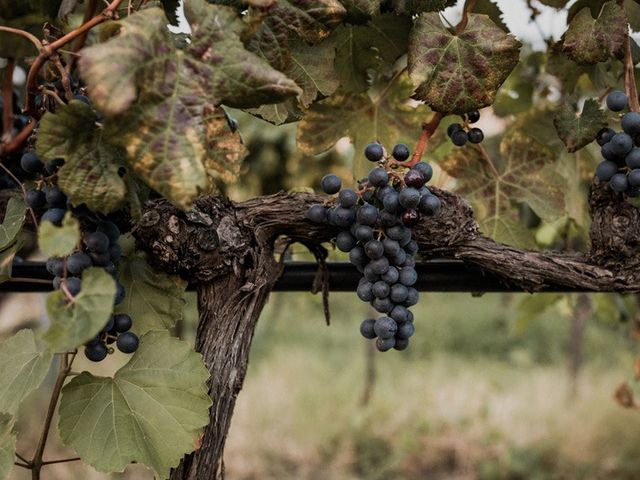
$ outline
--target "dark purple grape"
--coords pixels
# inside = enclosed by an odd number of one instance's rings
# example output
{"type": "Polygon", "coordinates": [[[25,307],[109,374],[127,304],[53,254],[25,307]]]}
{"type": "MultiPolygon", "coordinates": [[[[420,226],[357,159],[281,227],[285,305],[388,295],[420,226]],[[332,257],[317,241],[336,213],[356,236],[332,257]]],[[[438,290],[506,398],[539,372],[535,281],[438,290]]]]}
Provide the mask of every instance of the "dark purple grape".
{"type": "Polygon", "coordinates": [[[392,338],[385,339],[377,338],[376,341],[376,348],[381,352],[385,352],[390,350],[395,347],[396,341],[394,337],[390,337],[392,338]]]}
{"type": "Polygon", "coordinates": [[[393,348],[398,351],[402,351],[408,348],[410,342],[409,339],[396,336],[395,339],[394,347],[393,348]]]}
{"type": "Polygon", "coordinates": [[[459,130],[454,132],[451,136],[452,143],[457,146],[461,147],[465,145],[468,141],[468,137],[467,133],[463,130],[459,130]]]}
{"type": "Polygon", "coordinates": [[[20,165],[23,170],[28,173],[33,174],[39,173],[44,169],[44,165],[37,155],[34,151],[26,151],[22,156],[20,160],[20,165]]]}
{"type": "Polygon", "coordinates": [[[376,335],[380,338],[385,339],[392,338],[397,333],[398,326],[395,320],[389,317],[384,316],[379,318],[375,321],[374,328],[376,335]]]}
{"type": "Polygon", "coordinates": [[[346,231],[342,231],[337,235],[336,240],[336,245],[339,250],[343,252],[349,252],[357,245],[357,241],[350,233],[346,231]]]}
{"type": "Polygon", "coordinates": [[[420,212],[425,215],[430,216],[434,216],[438,214],[441,208],[441,201],[437,196],[430,194],[421,197],[420,202],[418,207],[420,212]]]}
{"type": "Polygon", "coordinates": [[[40,190],[27,190],[25,197],[26,205],[35,210],[41,210],[45,205],[46,201],[46,197],[44,193],[40,190]]]}
{"type": "Polygon", "coordinates": [[[60,227],[65,214],[65,210],[58,208],[51,208],[44,212],[41,218],[41,221],[49,221],[55,225],[60,227]]]}
{"type": "Polygon", "coordinates": [[[382,257],[384,253],[384,247],[381,241],[377,240],[371,240],[365,244],[364,249],[367,256],[371,259],[378,259],[382,257]]]}
{"type": "Polygon", "coordinates": [[[345,189],[339,192],[338,200],[341,206],[346,207],[344,208],[349,208],[356,205],[358,199],[358,195],[354,190],[350,189],[345,189]]]}
{"type": "Polygon", "coordinates": [[[377,187],[381,187],[385,186],[388,182],[389,178],[388,174],[384,168],[378,167],[379,168],[372,169],[369,173],[368,177],[370,184],[377,187]]]}
{"type": "Polygon", "coordinates": [[[85,236],[84,242],[90,252],[101,253],[107,253],[110,245],[109,238],[104,233],[100,232],[94,232],[85,236]]]}
{"type": "Polygon", "coordinates": [[[415,332],[415,327],[413,323],[409,322],[405,322],[398,326],[397,337],[407,339],[413,336],[415,332]]]}
{"type": "Polygon", "coordinates": [[[618,157],[624,157],[632,150],[633,146],[633,141],[630,135],[626,133],[618,133],[612,138],[610,142],[603,147],[604,148],[610,146],[611,152],[618,157]]]}
{"type": "Polygon", "coordinates": [[[598,179],[604,182],[608,182],[618,171],[618,167],[616,163],[606,160],[599,163],[596,169],[596,175],[598,179]]]}
{"type": "Polygon", "coordinates": [[[433,169],[430,164],[429,164],[425,162],[418,162],[413,168],[413,170],[416,170],[420,172],[425,180],[425,183],[430,181],[432,179],[433,175],[433,169]]]}
{"type": "Polygon", "coordinates": [[[633,137],[640,134],[640,113],[636,112],[629,112],[622,117],[621,125],[625,133],[626,133],[633,137]]]}
{"type": "Polygon", "coordinates": [[[609,142],[612,139],[616,132],[613,129],[606,127],[604,128],[603,128],[597,133],[596,138],[598,145],[602,146],[609,142]]]}
{"type": "Polygon", "coordinates": [[[66,285],[67,289],[72,296],[74,297],[78,295],[80,293],[81,289],[81,281],[79,278],[73,277],[68,277],[66,280],[66,285]]]}
{"type": "Polygon", "coordinates": [[[414,285],[417,281],[418,277],[417,273],[415,269],[410,267],[404,267],[400,272],[399,278],[399,282],[404,285],[408,287],[414,285]]]}
{"type": "Polygon", "coordinates": [[[326,222],[327,218],[327,211],[325,207],[320,204],[313,204],[307,212],[307,218],[315,223],[322,223],[326,222]]]}
{"type": "Polygon", "coordinates": [[[84,349],[84,353],[87,359],[93,362],[99,362],[105,359],[108,353],[107,347],[104,343],[100,342],[93,345],[87,345],[84,349]]]}
{"type": "Polygon", "coordinates": [[[409,187],[412,187],[416,189],[420,189],[426,182],[425,178],[419,171],[415,169],[411,169],[405,174],[404,179],[405,184],[409,187]]]}
{"type": "Polygon", "coordinates": [[[134,333],[130,332],[124,332],[118,336],[116,343],[118,349],[122,352],[128,354],[135,352],[138,348],[139,344],[139,339],[134,333]]]}
{"type": "Polygon", "coordinates": [[[63,277],[65,268],[64,260],[60,258],[54,257],[50,257],[46,262],[46,269],[51,275],[63,277]]]}
{"type": "Polygon", "coordinates": [[[374,162],[380,161],[383,157],[384,151],[381,145],[377,143],[371,143],[366,147],[364,152],[365,156],[369,161],[374,162]]]}
{"type": "Polygon", "coordinates": [[[111,244],[117,242],[121,234],[120,230],[118,226],[112,222],[101,222],[98,226],[96,230],[105,234],[108,238],[111,244]]]}
{"type": "Polygon", "coordinates": [[[377,298],[384,298],[388,297],[390,292],[390,288],[388,284],[381,280],[374,283],[372,287],[372,291],[373,295],[377,298]]]}
{"type": "Polygon", "coordinates": [[[628,97],[623,91],[615,90],[608,94],[606,101],[607,106],[610,110],[614,112],[618,112],[623,110],[627,107],[628,101],[628,97]]]}
{"type": "Polygon", "coordinates": [[[401,305],[397,305],[390,311],[390,316],[399,324],[409,321],[409,316],[410,312],[407,308],[401,305]]]}
{"type": "Polygon", "coordinates": [[[56,186],[52,186],[50,187],[46,187],[45,190],[46,202],[49,208],[66,208],[67,199],[66,195],[56,186]]]}
{"type": "Polygon", "coordinates": [[[402,303],[407,299],[408,295],[408,290],[406,286],[399,283],[397,283],[390,288],[389,297],[394,303],[402,303]]]}
{"type": "Polygon", "coordinates": [[[365,302],[371,302],[374,298],[374,294],[372,289],[373,283],[368,281],[367,282],[365,278],[365,282],[361,282],[357,288],[356,293],[359,299],[365,302]]]}
{"type": "Polygon", "coordinates": [[[357,221],[361,224],[370,226],[374,226],[377,220],[378,216],[378,210],[375,206],[371,205],[362,205],[357,211],[357,221]]]}
{"type": "Polygon", "coordinates": [[[612,176],[609,182],[610,187],[615,191],[619,193],[625,192],[629,188],[629,183],[627,177],[624,173],[617,173],[612,176]]]}
{"type": "Polygon", "coordinates": [[[86,254],[82,252],[76,252],[70,256],[67,260],[67,269],[70,275],[76,276],[81,274],[84,270],[92,266],[92,262],[90,257],[86,254]]]}
{"type": "Polygon", "coordinates": [[[399,272],[397,268],[392,266],[390,266],[388,270],[383,274],[381,276],[381,280],[382,280],[388,284],[391,285],[395,284],[398,280],[399,276],[399,272]]]}
{"type": "Polygon", "coordinates": [[[374,298],[371,304],[375,310],[381,313],[388,313],[392,310],[394,306],[392,302],[391,302],[389,298],[374,298]]]}
{"type": "Polygon", "coordinates": [[[634,147],[628,154],[625,158],[625,162],[628,167],[634,169],[636,168],[640,168],[640,148],[636,147],[634,147]]]}
{"type": "Polygon", "coordinates": [[[341,182],[340,178],[333,174],[327,174],[322,178],[321,183],[321,187],[324,192],[328,194],[332,195],[339,192],[341,187],[341,182]]]}
{"type": "Polygon", "coordinates": [[[369,339],[373,339],[377,337],[375,332],[374,327],[376,320],[372,318],[370,318],[363,321],[360,326],[360,332],[363,337],[369,339]]]}
{"type": "Polygon", "coordinates": [[[629,172],[627,178],[630,187],[632,188],[636,188],[640,187],[640,169],[634,169],[629,172]]]}
{"type": "Polygon", "coordinates": [[[410,151],[408,146],[404,144],[398,144],[393,147],[392,155],[397,161],[402,162],[406,161],[409,157],[410,155],[410,151]]]}
{"type": "Polygon", "coordinates": [[[480,114],[478,110],[469,111],[466,115],[468,123],[472,124],[477,122],[480,118],[480,114]]]}
{"type": "Polygon", "coordinates": [[[419,223],[420,219],[420,215],[418,211],[414,209],[409,209],[402,213],[402,220],[403,224],[409,227],[413,226],[419,223]]]}
{"type": "Polygon", "coordinates": [[[356,230],[355,235],[358,241],[365,243],[371,240],[373,240],[374,236],[374,230],[369,226],[364,225],[360,225],[356,230]]]}
{"type": "Polygon", "coordinates": [[[482,130],[478,128],[473,128],[469,130],[468,135],[467,133],[469,142],[473,144],[477,144],[481,143],[484,139],[484,134],[482,130]]]}
{"type": "Polygon", "coordinates": [[[448,126],[447,130],[447,134],[450,138],[454,135],[453,134],[459,131],[462,131],[463,129],[462,125],[458,123],[453,123],[448,126]]]}
{"type": "Polygon", "coordinates": [[[420,201],[420,194],[418,190],[411,187],[409,187],[402,190],[399,195],[399,199],[400,205],[405,208],[410,209],[416,208],[420,201]]]}
{"type": "Polygon", "coordinates": [[[371,267],[372,272],[379,276],[387,272],[390,266],[389,261],[386,257],[382,257],[369,262],[368,266],[371,267]]]}

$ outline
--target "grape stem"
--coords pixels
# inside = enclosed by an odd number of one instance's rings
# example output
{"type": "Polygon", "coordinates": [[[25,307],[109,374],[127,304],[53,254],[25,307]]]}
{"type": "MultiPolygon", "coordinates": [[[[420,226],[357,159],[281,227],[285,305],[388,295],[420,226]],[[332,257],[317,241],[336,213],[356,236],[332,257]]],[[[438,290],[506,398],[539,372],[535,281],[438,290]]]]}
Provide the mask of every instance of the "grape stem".
{"type": "Polygon", "coordinates": [[[77,28],[51,43],[43,44],[39,54],[33,63],[28,73],[27,80],[27,96],[25,110],[30,113],[34,113],[34,105],[35,95],[37,91],[37,80],[39,72],[46,60],[50,57],[60,48],[69,42],[81,36],[99,24],[115,17],[115,12],[123,0],[114,0],[98,15],[90,19],[77,28]]]}
{"type": "Polygon", "coordinates": [[[462,17],[460,21],[455,28],[455,34],[457,35],[461,33],[467,27],[468,21],[469,13],[472,12],[475,7],[477,0],[466,0],[465,4],[463,8],[462,17]]]}
{"type": "Polygon", "coordinates": [[[413,155],[411,161],[405,164],[404,165],[410,168],[419,163],[429,140],[435,132],[444,116],[443,112],[436,112],[428,123],[423,123],[422,128],[422,132],[413,155]]]}
{"type": "Polygon", "coordinates": [[[3,87],[2,91],[4,104],[3,109],[2,122],[4,134],[3,136],[9,140],[13,129],[12,126],[13,104],[13,73],[15,65],[15,59],[11,57],[8,57],[3,87]]]}
{"type": "Polygon", "coordinates": [[[499,179],[500,175],[488,152],[482,144],[477,144],[476,146],[481,154],[482,158],[485,160],[495,177],[499,179]]]}

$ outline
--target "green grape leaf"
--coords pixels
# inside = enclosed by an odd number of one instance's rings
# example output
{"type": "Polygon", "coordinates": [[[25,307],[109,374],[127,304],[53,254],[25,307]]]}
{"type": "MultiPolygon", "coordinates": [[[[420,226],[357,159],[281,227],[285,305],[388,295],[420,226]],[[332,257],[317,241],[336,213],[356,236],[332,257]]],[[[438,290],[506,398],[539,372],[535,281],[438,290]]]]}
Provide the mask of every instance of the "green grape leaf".
{"type": "Polygon", "coordinates": [[[457,179],[457,191],[471,202],[483,232],[497,241],[513,245],[529,247],[534,246],[531,234],[518,219],[517,209],[512,206],[517,202],[527,203],[540,217],[546,220],[552,219],[562,214],[564,206],[562,183],[553,169],[556,157],[551,148],[518,130],[510,130],[501,141],[499,155],[493,157],[491,164],[483,156],[478,148],[459,148],[439,164],[445,171],[457,179]]]}
{"type": "Polygon", "coordinates": [[[597,101],[593,99],[587,99],[584,105],[582,112],[577,118],[572,107],[566,104],[562,106],[558,114],[554,120],[554,124],[557,130],[559,136],[565,144],[568,152],[572,153],[582,148],[592,142],[595,138],[599,130],[607,126],[608,122],[608,114],[600,109],[597,101]]]}
{"type": "Polygon", "coordinates": [[[569,92],[574,90],[581,75],[585,72],[588,67],[580,66],[569,58],[566,54],[561,51],[562,45],[558,43],[550,47],[546,65],[545,71],[559,79],[565,92],[569,92]]]}
{"type": "Polygon", "coordinates": [[[493,107],[496,114],[501,117],[505,117],[527,111],[532,105],[535,84],[541,70],[541,65],[546,57],[540,51],[529,55],[521,60],[499,90],[496,97],[493,107]]]}
{"type": "Polygon", "coordinates": [[[41,250],[50,257],[63,257],[71,254],[80,240],[80,230],[78,221],[72,216],[70,212],[67,212],[60,227],[56,226],[49,221],[41,222],[38,234],[38,243],[41,250]]]}
{"type": "Polygon", "coordinates": [[[79,66],[90,87],[92,98],[103,112],[111,116],[119,115],[109,124],[113,130],[110,138],[119,138],[127,150],[129,162],[136,173],[151,187],[181,207],[187,208],[207,185],[205,162],[216,161],[216,152],[208,143],[208,119],[214,107],[223,102],[231,105],[250,106],[277,102],[300,93],[300,88],[283,74],[273,69],[263,60],[245,49],[240,38],[246,28],[237,11],[229,7],[208,4],[203,0],[192,0],[185,5],[185,14],[192,28],[191,43],[182,50],[177,49],[167,28],[162,9],[150,8],[136,13],[121,22],[121,34],[105,43],[84,49],[79,66]],[[113,58],[119,58],[118,64],[113,65],[113,58]]]}
{"type": "Polygon", "coordinates": [[[58,185],[68,195],[74,205],[85,204],[94,212],[109,213],[118,209],[126,198],[126,187],[124,181],[118,174],[118,170],[126,160],[125,151],[121,147],[111,144],[105,136],[103,130],[96,122],[96,114],[90,106],[78,100],[72,100],[69,104],[58,107],[55,112],[46,113],[40,123],[36,149],[39,156],[45,159],[63,158],[65,162],[58,172],[58,185]]]}
{"type": "Polygon", "coordinates": [[[7,205],[3,222],[0,225],[0,251],[5,249],[14,243],[23,226],[26,216],[27,207],[21,194],[10,198],[7,205]]]}
{"type": "Polygon", "coordinates": [[[365,173],[370,165],[363,157],[362,153],[366,145],[376,139],[388,148],[399,142],[411,143],[420,136],[422,122],[428,119],[429,111],[425,106],[416,106],[407,101],[412,88],[405,75],[376,99],[372,99],[366,94],[357,94],[337,93],[326,99],[316,103],[312,106],[298,126],[297,137],[299,147],[305,154],[317,154],[332,148],[340,138],[348,136],[354,145],[356,153],[354,168],[354,175],[359,176],[365,173]]]}
{"type": "Polygon", "coordinates": [[[334,93],[340,83],[334,67],[335,45],[332,39],[328,39],[314,46],[310,46],[300,41],[291,42],[290,61],[288,66],[283,72],[301,87],[302,93],[297,101],[290,99],[278,104],[264,105],[256,109],[252,109],[251,113],[255,114],[268,121],[277,125],[301,119],[303,115],[302,108],[306,109],[319,95],[328,96],[334,93]]]}
{"type": "Polygon", "coordinates": [[[503,19],[503,13],[499,6],[491,0],[477,0],[477,1],[473,9],[473,13],[478,14],[484,14],[488,16],[491,20],[505,32],[509,33],[509,30],[503,19]]]}
{"type": "Polygon", "coordinates": [[[187,285],[185,281],[176,276],[171,276],[155,270],[147,263],[145,254],[137,252],[130,256],[123,258],[119,264],[119,278],[127,293],[124,302],[116,308],[117,313],[128,313],[133,320],[133,331],[140,335],[152,330],[171,329],[180,318],[181,320],[184,303],[184,293],[187,285]]]}
{"type": "Polygon", "coordinates": [[[63,442],[77,451],[84,462],[103,472],[121,471],[131,462],[142,463],[154,469],[160,478],[167,478],[170,468],[177,465],[183,455],[194,450],[203,428],[209,421],[208,409],[211,404],[206,385],[209,375],[203,363],[201,355],[193,351],[187,343],[171,337],[167,332],[149,332],[140,339],[139,349],[125,366],[118,370],[112,378],[95,376],[86,371],[75,377],[63,388],[59,411],[59,429],[63,442]]]}
{"type": "Polygon", "coordinates": [[[370,85],[369,79],[371,70],[380,70],[383,66],[390,67],[397,58],[406,53],[408,42],[408,36],[411,26],[411,21],[408,17],[389,14],[385,14],[376,17],[366,25],[344,25],[338,28],[335,33],[336,49],[335,68],[339,76],[342,87],[345,91],[358,93],[367,90],[370,85]]]}
{"type": "Polygon", "coordinates": [[[29,329],[24,329],[0,343],[0,384],[2,388],[0,392],[0,412],[13,415],[17,412],[21,402],[25,397],[39,386],[44,379],[48,371],[52,357],[51,353],[39,347],[33,331],[29,329]]]}
{"type": "Polygon", "coordinates": [[[0,413],[0,479],[6,479],[9,473],[12,469],[14,465],[16,444],[16,435],[13,428],[14,426],[14,418],[10,415],[4,413],[0,413]]]}
{"type": "Polygon", "coordinates": [[[443,26],[437,13],[426,13],[417,18],[409,38],[409,53],[408,62],[410,76],[417,87],[413,98],[425,101],[435,110],[446,113],[464,113],[493,104],[498,89],[518,63],[520,44],[513,36],[507,34],[485,15],[470,14],[468,24],[464,31],[456,36],[443,26]]]}
{"type": "Polygon", "coordinates": [[[1,283],[10,279],[12,275],[12,271],[13,261],[17,253],[23,246],[23,241],[17,241],[7,248],[0,252],[0,283],[1,283]]]}
{"type": "Polygon", "coordinates": [[[72,303],[68,303],[62,291],[55,291],[48,295],[46,307],[51,323],[49,330],[43,335],[43,340],[47,342],[51,351],[60,352],[72,350],[95,337],[107,323],[112,312],[116,287],[114,279],[100,267],[91,267],[82,273],[82,289],[72,303]]]}
{"type": "Polygon", "coordinates": [[[589,9],[584,7],[572,20],[562,39],[562,49],[571,59],[580,64],[595,64],[599,62],[603,62],[616,55],[623,47],[627,33],[628,23],[623,9],[614,2],[608,2],[603,6],[600,14],[597,19],[593,18],[589,9]]]}
{"type": "Polygon", "coordinates": [[[444,10],[447,8],[456,4],[457,0],[392,0],[392,4],[395,11],[399,14],[415,15],[424,12],[436,12],[444,10]]]}

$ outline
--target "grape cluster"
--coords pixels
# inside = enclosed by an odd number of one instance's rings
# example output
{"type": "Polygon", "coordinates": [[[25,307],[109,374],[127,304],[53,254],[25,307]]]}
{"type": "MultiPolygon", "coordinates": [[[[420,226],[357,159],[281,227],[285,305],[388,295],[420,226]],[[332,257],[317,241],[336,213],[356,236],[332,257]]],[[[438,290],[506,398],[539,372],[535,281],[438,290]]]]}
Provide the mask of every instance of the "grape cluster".
{"type": "Polygon", "coordinates": [[[403,144],[395,145],[390,159],[380,144],[372,143],[365,148],[365,157],[372,162],[378,162],[378,166],[370,171],[367,178],[360,180],[358,191],[348,188],[342,189],[341,181],[336,175],[328,174],[321,181],[322,190],[329,195],[338,194],[336,206],[312,205],[306,215],[314,223],[325,223],[342,228],[334,240],[338,249],[349,254],[349,260],[363,275],[356,292],[360,299],[371,304],[375,310],[385,316],[363,320],[360,328],[361,334],[368,339],[375,339],[378,350],[382,351],[406,349],[414,332],[413,315],[409,308],[418,302],[418,292],[413,286],[419,279],[414,265],[418,246],[412,235],[411,227],[417,224],[423,216],[432,216],[437,214],[442,206],[439,198],[431,193],[425,185],[432,177],[433,171],[428,163],[420,162],[410,167],[401,165],[410,157],[409,148],[403,144]]]}
{"type": "MultiPolygon", "coordinates": [[[[603,159],[596,168],[596,175],[600,181],[608,183],[609,187],[616,192],[625,194],[629,197],[640,197],[640,113],[634,112],[628,112],[621,117],[622,133],[607,127],[600,130],[596,137],[596,141],[601,147],[601,152],[603,159]]],[[[613,91],[607,96],[606,103],[608,108],[614,112],[620,112],[626,109],[628,104],[628,99],[625,93],[620,91],[613,91]]]]}
{"type": "Polygon", "coordinates": [[[464,146],[467,142],[475,144],[481,143],[484,139],[484,132],[479,128],[475,127],[469,128],[468,125],[476,123],[480,118],[480,113],[476,110],[475,110],[468,113],[463,116],[464,124],[456,123],[450,124],[447,129],[447,134],[453,144],[459,147],[464,146]]]}

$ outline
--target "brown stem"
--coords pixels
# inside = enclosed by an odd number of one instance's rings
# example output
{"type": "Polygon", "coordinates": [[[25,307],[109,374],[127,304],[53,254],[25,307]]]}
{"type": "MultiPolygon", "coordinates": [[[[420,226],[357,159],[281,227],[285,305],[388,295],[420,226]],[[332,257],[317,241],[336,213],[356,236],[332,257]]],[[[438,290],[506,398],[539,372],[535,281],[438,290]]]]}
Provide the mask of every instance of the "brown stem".
{"type": "Polygon", "coordinates": [[[20,460],[26,464],[30,464],[30,461],[23,456],[17,452],[15,452],[15,456],[20,460]]]}
{"type": "Polygon", "coordinates": [[[472,12],[475,7],[477,0],[466,0],[465,4],[463,8],[462,16],[461,20],[458,24],[455,29],[455,34],[457,35],[461,33],[467,27],[468,21],[469,13],[472,12]]]}
{"type": "Polygon", "coordinates": [[[482,144],[478,144],[476,145],[486,163],[487,163],[493,174],[494,174],[496,178],[500,177],[500,175],[496,167],[487,151],[482,144]]]}
{"type": "Polygon", "coordinates": [[[36,451],[31,462],[32,468],[32,480],[40,480],[40,473],[41,469],[44,464],[43,460],[43,456],[52,421],[59,398],[66,378],[71,368],[71,364],[68,360],[66,352],[62,354],[56,354],[59,358],[59,365],[56,380],[51,395],[41,435],[37,445],[36,451]]]}
{"type": "Polygon", "coordinates": [[[625,88],[629,101],[629,105],[630,111],[636,112],[640,111],[640,107],[639,103],[634,70],[634,66],[631,49],[631,40],[629,34],[625,41],[625,54],[624,58],[625,72],[625,88]]]}
{"type": "Polygon", "coordinates": [[[74,457],[72,458],[68,458],[55,460],[45,461],[42,462],[42,465],[50,465],[55,464],[72,462],[76,461],[80,461],[82,459],[79,457],[74,457]]]}
{"type": "Polygon", "coordinates": [[[423,123],[421,135],[411,160],[406,166],[411,167],[419,163],[429,140],[435,132],[444,116],[444,114],[440,112],[436,112],[428,123],[423,123]]]}
{"type": "Polygon", "coordinates": [[[27,469],[32,469],[32,466],[28,464],[16,461],[14,461],[14,465],[27,469]]]}
{"type": "Polygon", "coordinates": [[[60,74],[63,87],[67,101],[70,101],[73,97],[73,93],[71,89],[71,85],[68,74],[62,63],[58,54],[52,54],[50,59],[53,63],[57,69],[60,74]]]}
{"type": "Polygon", "coordinates": [[[7,64],[2,92],[4,105],[2,118],[3,132],[4,132],[3,136],[8,142],[11,138],[13,127],[12,123],[13,117],[13,74],[15,66],[15,59],[10,56],[7,60],[7,64]]]}
{"type": "Polygon", "coordinates": [[[37,87],[37,78],[40,70],[46,60],[56,51],[67,43],[75,39],[84,34],[99,24],[107,20],[114,18],[116,10],[123,0],[114,0],[102,11],[100,15],[94,17],[77,28],[51,43],[42,47],[39,54],[32,65],[28,73],[27,80],[27,99],[25,108],[27,112],[33,112],[34,107],[33,103],[37,87]]]}
{"type": "Polygon", "coordinates": [[[21,148],[23,144],[28,138],[36,126],[36,122],[33,120],[25,126],[14,138],[6,143],[0,143],[0,157],[11,153],[21,148]]]}

